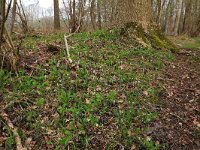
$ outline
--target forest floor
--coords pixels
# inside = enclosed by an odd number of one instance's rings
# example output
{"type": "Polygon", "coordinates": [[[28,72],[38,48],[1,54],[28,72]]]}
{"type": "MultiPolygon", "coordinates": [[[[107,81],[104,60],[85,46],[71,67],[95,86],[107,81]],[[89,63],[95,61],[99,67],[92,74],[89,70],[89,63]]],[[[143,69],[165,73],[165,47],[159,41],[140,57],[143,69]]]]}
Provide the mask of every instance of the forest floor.
{"type": "Polygon", "coordinates": [[[37,150],[50,149],[93,149],[98,150],[106,149],[110,150],[117,149],[137,150],[144,149],[155,150],[153,149],[196,150],[200,147],[199,139],[200,135],[200,44],[199,39],[175,38],[170,38],[182,47],[181,53],[175,54],[165,51],[149,49],[135,48],[132,40],[104,31],[98,31],[93,33],[83,33],[75,34],[69,41],[72,64],[67,59],[64,52],[65,46],[62,33],[46,35],[40,34],[30,36],[23,39],[23,44],[18,44],[21,42],[15,41],[22,55],[21,64],[21,69],[17,76],[4,70],[0,70],[0,149],[16,149],[16,137],[19,137],[23,146],[29,149],[37,150]],[[18,135],[14,134],[15,128],[18,135]]]}
{"type": "Polygon", "coordinates": [[[150,134],[154,139],[167,145],[167,149],[182,150],[195,150],[199,149],[200,145],[200,140],[199,142],[200,134],[200,88],[200,49],[193,49],[183,48],[180,53],[175,55],[176,57],[176,61],[167,63],[166,70],[163,74],[159,79],[163,84],[163,91],[160,97],[160,101],[161,105],[156,109],[159,115],[158,121],[152,124],[152,130],[150,134]]]}

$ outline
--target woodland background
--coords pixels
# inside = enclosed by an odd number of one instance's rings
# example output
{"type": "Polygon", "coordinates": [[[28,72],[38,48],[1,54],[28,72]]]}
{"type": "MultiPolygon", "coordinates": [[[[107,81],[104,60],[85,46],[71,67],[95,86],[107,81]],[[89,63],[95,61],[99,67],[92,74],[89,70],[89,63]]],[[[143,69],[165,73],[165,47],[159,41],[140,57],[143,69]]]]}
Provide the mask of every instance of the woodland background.
{"type": "MultiPolygon", "coordinates": [[[[76,30],[77,27],[79,27],[81,31],[93,31],[97,29],[105,29],[110,28],[113,24],[113,18],[116,13],[115,11],[117,6],[116,0],[60,0],[58,4],[55,0],[54,7],[56,12],[55,14],[59,14],[59,17],[55,22],[61,22],[55,28],[61,28],[66,31],[76,30]]],[[[200,28],[200,2],[197,0],[152,0],[153,6],[153,21],[160,25],[161,29],[168,35],[181,35],[198,36],[200,28]]],[[[17,14],[16,17],[15,28],[20,29],[24,32],[27,32],[27,30],[36,30],[49,32],[54,30],[54,12],[53,6],[47,9],[40,8],[38,1],[28,6],[20,0],[17,4],[15,2],[12,7],[17,9],[13,9],[9,14],[8,21],[8,25],[12,24],[12,14],[17,14]]]]}

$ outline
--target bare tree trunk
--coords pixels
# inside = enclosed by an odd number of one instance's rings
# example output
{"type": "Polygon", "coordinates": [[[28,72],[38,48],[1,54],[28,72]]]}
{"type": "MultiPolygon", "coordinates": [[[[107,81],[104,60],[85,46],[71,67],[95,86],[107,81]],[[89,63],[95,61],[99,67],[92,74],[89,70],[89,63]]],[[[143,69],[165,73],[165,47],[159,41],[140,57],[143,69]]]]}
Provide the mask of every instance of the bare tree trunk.
{"type": "Polygon", "coordinates": [[[188,34],[190,34],[191,21],[192,11],[192,0],[186,0],[185,3],[186,3],[185,10],[185,16],[183,26],[183,33],[188,34]]]}
{"type": "Polygon", "coordinates": [[[28,21],[23,7],[22,2],[23,1],[19,0],[19,3],[16,3],[17,7],[18,7],[19,13],[18,14],[21,20],[22,25],[22,29],[25,34],[28,32],[29,32],[28,21]]]}
{"type": "Polygon", "coordinates": [[[1,53],[1,49],[3,38],[4,27],[5,19],[5,5],[6,1],[5,0],[1,0],[0,3],[0,51],[1,53]]]}
{"type": "Polygon", "coordinates": [[[158,6],[157,11],[157,16],[156,20],[157,24],[160,24],[161,17],[162,9],[162,5],[161,0],[157,0],[157,6],[158,4],[157,8],[158,6]]]}
{"type": "Polygon", "coordinates": [[[165,32],[169,34],[171,34],[173,19],[172,21],[173,17],[173,2],[174,4],[173,0],[169,0],[167,5],[166,14],[165,28],[165,32]]]}
{"type": "Polygon", "coordinates": [[[84,0],[79,0],[79,14],[78,18],[79,16],[78,21],[78,26],[76,30],[77,30],[77,32],[81,31],[83,23],[84,9],[84,0]]]}
{"type": "Polygon", "coordinates": [[[177,5],[176,19],[175,24],[174,31],[174,35],[178,35],[180,20],[182,10],[182,6],[183,0],[178,0],[177,5]]]}
{"type": "Polygon", "coordinates": [[[117,13],[115,19],[115,26],[120,28],[120,34],[123,36],[128,37],[128,39],[133,39],[137,43],[134,45],[138,46],[138,45],[145,48],[153,48],[157,49],[170,50],[174,52],[178,50],[174,44],[170,41],[169,41],[158,27],[158,26],[153,23],[152,22],[152,15],[153,11],[152,4],[152,0],[125,0],[127,1],[122,0],[118,0],[117,7],[117,13]]]}
{"type": "Polygon", "coordinates": [[[125,23],[132,22],[136,22],[144,27],[146,27],[150,24],[152,15],[152,1],[150,0],[129,0],[123,1],[125,0],[119,0],[117,6],[117,12],[115,20],[115,24],[121,26],[119,25],[123,25],[125,23]]]}
{"type": "MultiPolygon", "coordinates": [[[[81,20],[78,20],[76,8],[76,4],[75,0],[71,1],[73,0],[70,0],[70,18],[69,23],[70,31],[71,33],[78,32],[79,28],[78,30],[80,23],[81,25],[81,20]]],[[[79,19],[83,17],[81,15],[83,14],[80,14],[81,13],[79,9],[79,12],[79,19]]]]}
{"type": "Polygon", "coordinates": [[[76,15],[76,4],[75,0],[73,0],[72,6],[73,10],[72,9],[73,14],[72,18],[73,16],[74,29],[75,27],[74,31],[75,33],[77,20],[76,15]]]}
{"type": "Polygon", "coordinates": [[[95,0],[91,0],[90,11],[91,22],[94,30],[96,30],[96,17],[94,13],[95,11],[95,0]]]}
{"type": "Polygon", "coordinates": [[[98,23],[98,28],[101,29],[102,28],[101,21],[101,2],[98,0],[97,1],[97,9],[98,23]]]}
{"type": "Polygon", "coordinates": [[[14,27],[14,26],[16,14],[17,6],[17,0],[14,0],[13,2],[12,15],[11,24],[10,33],[11,35],[14,27]]]}
{"type": "Polygon", "coordinates": [[[102,15],[103,17],[104,26],[107,27],[108,17],[108,12],[107,7],[108,3],[106,2],[103,3],[103,8],[104,12],[103,13],[105,14],[102,15]]]}
{"type": "Polygon", "coordinates": [[[59,8],[59,1],[58,0],[54,0],[54,29],[58,30],[58,28],[59,30],[61,26],[60,25],[60,21],[59,8]]]}

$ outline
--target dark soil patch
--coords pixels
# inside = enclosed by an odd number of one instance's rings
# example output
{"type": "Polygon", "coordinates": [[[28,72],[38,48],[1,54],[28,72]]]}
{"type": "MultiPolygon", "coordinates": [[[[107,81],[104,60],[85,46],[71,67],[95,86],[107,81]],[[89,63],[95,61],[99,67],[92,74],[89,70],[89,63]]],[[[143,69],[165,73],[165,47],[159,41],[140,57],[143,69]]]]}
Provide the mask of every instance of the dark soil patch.
{"type": "Polygon", "coordinates": [[[200,56],[200,51],[198,50],[185,49],[180,53],[176,55],[177,60],[172,63],[167,63],[167,67],[166,71],[163,76],[159,78],[163,85],[164,90],[161,94],[160,99],[161,102],[159,108],[158,106],[159,117],[158,121],[152,125],[152,129],[151,134],[152,139],[156,141],[162,145],[162,149],[185,150],[196,150],[200,148],[200,86],[200,63],[198,60],[200,56]]]}

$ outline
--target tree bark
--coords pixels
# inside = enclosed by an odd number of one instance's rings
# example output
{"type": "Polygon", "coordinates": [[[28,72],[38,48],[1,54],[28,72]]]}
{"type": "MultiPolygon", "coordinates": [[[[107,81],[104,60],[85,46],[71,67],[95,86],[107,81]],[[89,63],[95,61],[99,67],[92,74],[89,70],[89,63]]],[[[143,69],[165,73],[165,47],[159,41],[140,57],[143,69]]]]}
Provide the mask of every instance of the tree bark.
{"type": "Polygon", "coordinates": [[[183,0],[178,0],[177,5],[177,9],[176,18],[174,30],[174,34],[175,36],[178,35],[180,20],[182,10],[182,6],[183,0]]]}
{"type": "Polygon", "coordinates": [[[11,35],[14,27],[14,26],[16,14],[17,6],[17,0],[14,0],[13,2],[12,15],[11,24],[10,33],[11,35]]]}
{"type": "Polygon", "coordinates": [[[129,41],[131,38],[135,42],[135,46],[138,47],[149,48],[170,50],[174,52],[178,50],[177,49],[176,47],[172,42],[167,39],[158,26],[154,23],[153,22],[152,15],[153,11],[152,4],[152,0],[125,0],[127,1],[122,0],[118,0],[117,7],[117,11],[115,18],[115,26],[121,29],[119,33],[123,36],[128,37],[129,41]]]}
{"type": "Polygon", "coordinates": [[[152,15],[152,0],[119,0],[117,4],[117,13],[115,19],[115,24],[118,26],[120,26],[124,24],[124,23],[133,22],[137,22],[137,23],[142,25],[145,28],[150,24],[152,15]]]}
{"type": "Polygon", "coordinates": [[[188,34],[190,34],[191,29],[191,25],[192,13],[192,0],[186,0],[185,3],[186,7],[185,5],[185,16],[183,26],[183,33],[188,34]]]}
{"type": "Polygon", "coordinates": [[[17,4],[16,2],[19,12],[18,14],[21,20],[22,29],[25,35],[26,34],[29,32],[28,20],[27,17],[25,13],[25,11],[23,7],[22,1],[20,0],[19,1],[17,4]]]}
{"type": "Polygon", "coordinates": [[[3,38],[4,27],[5,19],[5,5],[6,1],[5,0],[1,0],[0,3],[0,51],[1,53],[1,49],[3,38]]]}
{"type": "Polygon", "coordinates": [[[59,0],[54,0],[54,28],[55,30],[59,30],[61,26],[60,25],[60,21],[59,8],[59,0]]]}
{"type": "Polygon", "coordinates": [[[102,27],[101,22],[101,2],[98,0],[97,1],[97,14],[98,20],[98,24],[97,24],[99,29],[103,28],[102,27]]]}
{"type": "Polygon", "coordinates": [[[91,22],[94,30],[96,30],[96,22],[95,9],[95,0],[91,0],[90,8],[90,12],[91,22]]]}

